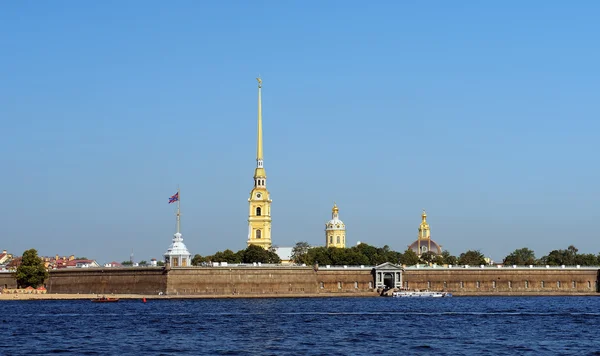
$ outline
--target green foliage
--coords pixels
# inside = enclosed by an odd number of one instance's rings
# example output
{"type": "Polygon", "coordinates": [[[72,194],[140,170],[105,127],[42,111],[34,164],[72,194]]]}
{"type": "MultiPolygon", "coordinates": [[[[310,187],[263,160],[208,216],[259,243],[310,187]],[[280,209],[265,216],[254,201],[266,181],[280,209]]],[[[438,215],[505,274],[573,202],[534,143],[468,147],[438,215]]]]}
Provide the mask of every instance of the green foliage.
{"type": "Polygon", "coordinates": [[[242,256],[242,262],[245,263],[263,263],[276,264],[281,262],[279,256],[275,253],[273,248],[266,250],[260,246],[254,245],[250,245],[244,250],[240,251],[242,256]]]}
{"type": "Polygon", "coordinates": [[[29,249],[23,253],[22,260],[16,271],[15,276],[17,280],[17,284],[21,287],[28,287],[30,286],[35,288],[42,284],[48,277],[48,272],[45,267],[42,259],[37,254],[37,250],[33,249],[29,249]]]}
{"type": "Polygon", "coordinates": [[[443,251],[441,255],[443,262],[443,264],[450,265],[457,265],[458,263],[458,259],[456,256],[452,255],[451,255],[449,251],[445,250],[446,251],[443,251]]]}
{"type": "Polygon", "coordinates": [[[139,265],[142,266],[147,266],[148,264],[149,263],[145,260],[143,260],[139,262],[139,265]]]}
{"type": "Polygon", "coordinates": [[[534,265],[538,264],[534,251],[533,251],[528,248],[523,248],[513,251],[512,253],[505,257],[503,263],[506,265],[534,265]]]}
{"type": "Polygon", "coordinates": [[[440,255],[438,255],[431,251],[428,251],[420,256],[420,261],[427,264],[435,264],[442,265],[444,262],[444,258],[440,255]]]}
{"type": "Polygon", "coordinates": [[[469,250],[466,252],[461,254],[458,260],[458,264],[461,265],[471,265],[475,266],[480,265],[484,265],[486,264],[484,256],[479,250],[469,250]]]}
{"type": "Polygon", "coordinates": [[[194,266],[199,266],[206,262],[208,262],[205,257],[202,256],[198,254],[195,254],[191,261],[191,264],[194,266]]]}
{"type": "Polygon", "coordinates": [[[157,266],[160,266],[161,267],[165,265],[164,261],[157,261],[157,266]]]}
{"type": "Polygon", "coordinates": [[[293,248],[291,258],[294,263],[299,264],[308,264],[308,254],[310,247],[310,245],[306,242],[298,242],[293,248]]]}
{"type": "Polygon", "coordinates": [[[79,260],[87,260],[87,257],[77,257],[74,259],[79,260]]]}
{"type": "Polygon", "coordinates": [[[413,250],[409,248],[402,255],[400,259],[400,260],[403,265],[410,266],[415,265],[419,263],[419,257],[413,250]]]}
{"type": "Polygon", "coordinates": [[[130,261],[124,261],[120,263],[122,264],[120,265],[127,266],[131,266],[134,264],[130,261]]]}
{"type": "Polygon", "coordinates": [[[540,264],[556,266],[564,265],[569,266],[575,265],[588,266],[595,266],[600,264],[600,256],[596,256],[592,254],[578,254],[578,250],[575,246],[571,245],[567,249],[555,250],[551,251],[547,256],[545,256],[540,259],[540,264]]]}
{"type": "Polygon", "coordinates": [[[215,253],[210,260],[218,262],[237,263],[241,263],[242,261],[242,257],[239,253],[235,253],[231,250],[229,249],[223,250],[225,251],[215,253]]]}

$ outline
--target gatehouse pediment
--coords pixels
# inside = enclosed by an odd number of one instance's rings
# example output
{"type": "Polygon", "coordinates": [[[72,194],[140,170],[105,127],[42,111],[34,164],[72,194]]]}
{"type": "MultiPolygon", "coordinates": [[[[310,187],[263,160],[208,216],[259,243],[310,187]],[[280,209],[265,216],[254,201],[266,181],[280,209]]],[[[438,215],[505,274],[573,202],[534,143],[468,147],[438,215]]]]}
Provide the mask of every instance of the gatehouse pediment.
{"type": "Polygon", "coordinates": [[[374,268],[375,270],[380,271],[403,271],[403,270],[402,266],[390,262],[386,262],[384,263],[379,265],[374,268]]]}

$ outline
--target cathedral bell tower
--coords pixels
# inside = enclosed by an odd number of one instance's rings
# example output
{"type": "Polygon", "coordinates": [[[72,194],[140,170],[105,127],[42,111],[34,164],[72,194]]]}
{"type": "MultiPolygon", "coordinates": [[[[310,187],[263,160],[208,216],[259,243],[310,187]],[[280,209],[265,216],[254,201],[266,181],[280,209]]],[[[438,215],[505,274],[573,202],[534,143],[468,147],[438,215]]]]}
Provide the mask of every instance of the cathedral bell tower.
{"type": "Polygon", "coordinates": [[[248,233],[248,238],[247,242],[248,246],[253,245],[257,245],[267,249],[272,246],[271,235],[271,217],[270,210],[271,204],[270,195],[266,187],[266,175],[263,163],[262,115],[261,93],[262,85],[261,77],[257,78],[258,84],[258,117],[257,140],[257,156],[256,158],[257,164],[254,175],[254,187],[251,192],[248,200],[249,204],[248,233]]]}

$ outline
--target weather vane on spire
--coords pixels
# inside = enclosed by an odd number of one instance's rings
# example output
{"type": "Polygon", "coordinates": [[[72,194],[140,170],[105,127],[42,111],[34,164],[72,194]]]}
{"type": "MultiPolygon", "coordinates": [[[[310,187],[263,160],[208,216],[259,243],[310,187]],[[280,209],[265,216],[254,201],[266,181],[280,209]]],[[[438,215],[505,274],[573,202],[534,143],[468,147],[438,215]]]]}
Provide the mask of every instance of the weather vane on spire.
{"type": "Polygon", "coordinates": [[[262,86],[262,78],[261,80],[260,75],[256,78],[258,82],[258,87],[261,88],[262,86]]]}

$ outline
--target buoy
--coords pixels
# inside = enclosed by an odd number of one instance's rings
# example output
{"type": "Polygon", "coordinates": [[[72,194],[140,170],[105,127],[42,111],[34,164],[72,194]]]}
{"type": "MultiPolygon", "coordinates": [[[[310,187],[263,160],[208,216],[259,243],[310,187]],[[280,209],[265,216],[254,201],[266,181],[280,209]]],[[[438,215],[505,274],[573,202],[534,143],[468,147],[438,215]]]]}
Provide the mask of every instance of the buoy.
{"type": "Polygon", "coordinates": [[[142,300],[144,304],[145,302],[146,304],[146,299],[144,296],[142,300]]]}

